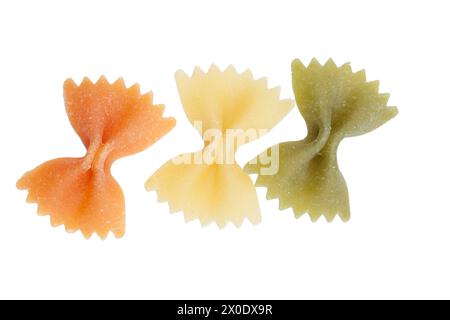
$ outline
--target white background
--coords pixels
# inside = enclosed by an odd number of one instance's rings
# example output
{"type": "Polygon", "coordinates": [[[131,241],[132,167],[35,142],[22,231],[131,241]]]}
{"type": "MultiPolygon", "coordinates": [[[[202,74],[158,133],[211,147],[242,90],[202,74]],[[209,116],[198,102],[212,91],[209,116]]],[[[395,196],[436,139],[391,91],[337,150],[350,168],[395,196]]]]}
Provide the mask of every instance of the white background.
{"type": "MultiPolygon", "coordinates": [[[[302,298],[450,298],[450,218],[449,89],[450,55],[448,33],[450,29],[448,1],[149,1],[0,1],[0,135],[1,143],[0,190],[0,298],[302,298]],[[171,156],[200,148],[202,142],[186,119],[179,100],[173,75],[178,68],[190,73],[197,64],[205,69],[213,62],[223,68],[232,63],[240,71],[250,68],[256,77],[268,77],[270,86],[282,86],[282,98],[292,98],[290,64],[292,59],[299,58],[306,63],[314,56],[324,63],[330,56],[339,64],[350,61],[354,70],[366,68],[368,80],[381,80],[381,92],[391,92],[390,105],[398,106],[400,115],[372,133],[343,141],[339,150],[339,163],[349,188],[352,212],[352,220],[346,224],[336,219],[331,225],[322,218],[315,224],[306,216],[296,220],[291,210],[278,211],[278,200],[265,201],[265,189],[257,188],[264,220],[256,227],[247,222],[239,229],[230,225],[222,232],[214,224],[203,229],[197,221],[186,224],[181,213],[169,215],[167,204],[156,202],[156,194],[144,191],[144,181],[171,156]],[[26,192],[16,190],[15,181],[26,171],[54,157],[83,155],[84,148],[68,122],[63,103],[62,84],[70,76],[78,83],[85,75],[95,80],[103,73],[110,81],[123,76],[127,84],[140,83],[143,92],[153,90],[156,103],[166,103],[166,115],[176,116],[178,123],[175,129],[145,152],[117,161],[113,168],[113,174],[122,187],[126,196],[127,230],[124,238],[102,241],[95,237],[87,242],[80,233],[68,234],[61,228],[51,228],[48,217],[36,216],[36,206],[25,202],[26,192]]],[[[307,130],[296,108],[265,137],[239,151],[238,158],[241,164],[276,142],[302,138],[307,130]]]]}

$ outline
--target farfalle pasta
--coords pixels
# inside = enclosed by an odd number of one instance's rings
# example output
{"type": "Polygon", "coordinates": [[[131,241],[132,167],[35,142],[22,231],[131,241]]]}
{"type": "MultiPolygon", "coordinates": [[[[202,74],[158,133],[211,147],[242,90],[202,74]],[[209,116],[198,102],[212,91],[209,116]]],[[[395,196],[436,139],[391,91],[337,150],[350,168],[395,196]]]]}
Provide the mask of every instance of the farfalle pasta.
{"type": "Polygon", "coordinates": [[[322,215],[330,222],[337,214],[345,221],[350,218],[350,211],[347,186],[338,166],[337,159],[338,145],[343,138],[361,135],[375,129],[395,116],[398,110],[394,107],[387,107],[388,94],[378,94],[378,81],[366,82],[365,71],[353,73],[348,63],[338,68],[331,59],[323,67],[314,58],[307,68],[298,59],[292,62],[292,83],[298,107],[306,123],[308,131],[306,138],[300,141],[292,141],[279,144],[279,171],[273,175],[263,175],[259,174],[264,165],[256,160],[244,166],[247,173],[259,173],[255,185],[267,187],[267,199],[278,198],[280,209],[292,207],[297,218],[307,212],[314,222],[322,215]]]}
{"type": "Polygon", "coordinates": [[[81,139],[87,150],[87,154],[81,158],[61,158],[49,161],[26,173],[17,183],[18,189],[29,189],[27,201],[38,203],[38,213],[50,215],[52,225],[57,226],[63,224],[68,232],[79,230],[88,238],[95,232],[104,239],[110,231],[117,237],[121,237],[125,230],[125,213],[124,198],[121,188],[112,176],[110,170],[114,160],[142,151],[168,132],[175,124],[174,118],[162,118],[164,107],[160,105],[152,105],[152,93],[141,95],[138,84],[126,89],[122,78],[111,84],[102,76],[95,85],[86,77],[78,87],[70,78],[64,85],[64,97],[68,116],[72,126],[81,139]]]}
{"type": "Polygon", "coordinates": [[[189,154],[182,155],[169,161],[158,170],[146,183],[147,190],[157,190],[159,201],[168,201],[171,212],[184,211],[186,221],[199,219],[203,226],[214,222],[220,227],[224,227],[229,221],[239,227],[245,218],[256,224],[260,221],[260,212],[255,188],[250,178],[234,160],[235,149],[240,145],[257,138],[262,131],[272,128],[293,106],[293,100],[279,100],[279,88],[268,89],[266,79],[255,80],[249,70],[239,75],[231,65],[223,72],[213,65],[206,73],[196,67],[191,78],[180,70],[176,74],[176,80],[181,101],[188,118],[203,136],[205,146],[203,150],[189,154]]]}

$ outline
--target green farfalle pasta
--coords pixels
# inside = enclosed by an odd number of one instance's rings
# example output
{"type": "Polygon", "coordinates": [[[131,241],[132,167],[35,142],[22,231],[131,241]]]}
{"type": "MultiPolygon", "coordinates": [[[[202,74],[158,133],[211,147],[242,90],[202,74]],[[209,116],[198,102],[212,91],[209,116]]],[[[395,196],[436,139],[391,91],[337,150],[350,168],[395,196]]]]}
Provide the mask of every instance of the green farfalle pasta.
{"type": "Polygon", "coordinates": [[[330,59],[323,66],[314,58],[306,68],[299,59],[292,62],[292,81],[294,93],[299,110],[306,122],[308,133],[304,140],[285,142],[271,148],[270,150],[279,150],[279,168],[276,174],[263,175],[261,169],[265,166],[255,158],[245,166],[246,173],[257,173],[256,186],[267,186],[267,199],[279,198],[280,209],[292,207],[297,218],[307,212],[314,222],[322,215],[330,222],[338,214],[344,222],[350,218],[349,198],[346,183],[339,169],[337,161],[337,148],[343,138],[361,135],[375,129],[392,118],[398,113],[397,108],[387,106],[389,95],[378,93],[379,81],[367,82],[363,70],[353,73],[348,63],[339,67],[330,59]]]}

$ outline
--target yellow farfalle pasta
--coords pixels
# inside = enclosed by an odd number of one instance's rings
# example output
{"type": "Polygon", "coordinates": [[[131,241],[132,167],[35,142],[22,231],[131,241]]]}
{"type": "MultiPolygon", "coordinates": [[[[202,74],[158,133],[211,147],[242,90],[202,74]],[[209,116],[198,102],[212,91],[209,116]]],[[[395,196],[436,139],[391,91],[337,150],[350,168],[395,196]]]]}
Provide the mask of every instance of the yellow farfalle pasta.
{"type": "Polygon", "coordinates": [[[299,217],[307,212],[314,222],[322,215],[330,222],[337,214],[346,222],[350,217],[350,213],[347,186],[337,164],[337,148],[343,138],[364,134],[382,125],[397,114],[397,108],[386,106],[389,95],[378,93],[378,81],[366,82],[364,71],[353,73],[348,63],[338,68],[330,58],[323,67],[314,58],[307,68],[298,59],[292,62],[292,82],[298,108],[305,120],[308,131],[306,138],[300,141],[285,142],[278,145],[279,153],[279,171],[273,175],[263,175],[259,173],[264,166],[260,161],[255,160],[245,166],[246,172],[259,174],[255,185],[267,187],[267,199],[279,198],[280,209],[293,208],[295,215],[299,217]]]}
{"type": "Polygon", "coordinates": [[[246,217],[253,223],[260,222],[260,212],[255,188],[250,178],[234,160],[235,149],[240,145],[258,137],[264,129],[268,130],[284,117],[293,106],[293,100],[279,100],[279,88],[268,89],[266,79],[254,80],[250,71],[240,74],[231,66],[222,72],[214,64],[206,73],[196,67],[191,78],[180,70],[176,74],[176,80],[182,104],[189,119],[203,136],[205,146],[203,150],[189,154],[182,155],[165,163],[146,183],[146,190],[157,190],[159,201],[168,201],[171,212],[184,211],[186,221],[199,219],[203,226],[214,222],[222,228],[230,221],[239,227],[246,217]]]}

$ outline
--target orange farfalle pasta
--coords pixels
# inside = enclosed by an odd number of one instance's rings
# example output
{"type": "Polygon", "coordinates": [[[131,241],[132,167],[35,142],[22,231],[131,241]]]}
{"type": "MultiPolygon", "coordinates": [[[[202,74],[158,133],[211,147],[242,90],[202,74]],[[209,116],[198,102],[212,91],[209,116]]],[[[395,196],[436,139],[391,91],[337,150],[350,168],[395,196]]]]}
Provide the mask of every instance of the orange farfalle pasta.
{"type": "Polygon", "coordinates": [[[81,158],[61,158],[49,161],[26,173],[17,183],[18,189],[29,189],[27,202],[37,202],[39,214],[50,214],[52,226],[64,225],[68,232],[80,230],[87,239],[95,232],[104,239],[110,231],[117,237],[123,236],[125,229],[125,213],[124,198],[121,188],[112,176],[110,170],[113,162],[118,159],[144,150],[174,127],[176,121],[172,118],[163,118],[164,105],[152,105],[152,93],[141,95],[138,84],[126,89],[122,78],[111,84],[102,76],[95,85],[86,77],[78,87],[70,78],[64,83],[64,95],[67,113],[72,126],[81,139],[87,150],[87,154],[81,158]]]}

